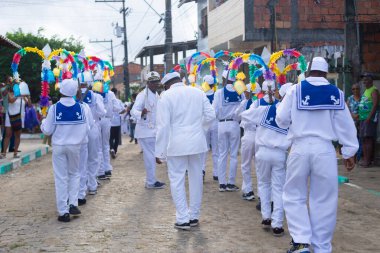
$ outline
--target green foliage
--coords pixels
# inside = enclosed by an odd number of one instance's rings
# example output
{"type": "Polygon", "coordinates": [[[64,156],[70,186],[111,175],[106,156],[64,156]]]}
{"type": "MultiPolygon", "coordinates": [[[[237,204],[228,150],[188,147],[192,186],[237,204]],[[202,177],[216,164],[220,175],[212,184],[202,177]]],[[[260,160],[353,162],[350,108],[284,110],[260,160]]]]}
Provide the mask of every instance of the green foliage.
{"type": "MultiPolygon", "coordinates": [[[[29,33],[24,33],[20,27],[16,32],[7,32],[6,37],[23,47],[36,47],[41,50],[48,43],[53,51],[55,49],[63,48],[69,51],[78,52],[84,47],[81,42],[72,37],[63,39],[60,39],[57,34],[49,38],[47,38],[41,34],[45,30],[42,28],[38,28],[37,34],[29,33]]],[[[36,54],[32,53],[28,53],[21,59],[18,70],[21,78],[28,83],[31,94],[32,100],[35,104],[39,99],[41,88],[41,69],[42,59],[36,54]]],[[[5,82],[5,75],[13,75],[10,67],[12,62],[13,56],[19,49],[9,49],[11,48],[0,47],[0,82],[5,82]]],[[[56,92],[54,90],[54,85],[52,85],[50,91],[50,96],[54,96],[56,92]]]]}

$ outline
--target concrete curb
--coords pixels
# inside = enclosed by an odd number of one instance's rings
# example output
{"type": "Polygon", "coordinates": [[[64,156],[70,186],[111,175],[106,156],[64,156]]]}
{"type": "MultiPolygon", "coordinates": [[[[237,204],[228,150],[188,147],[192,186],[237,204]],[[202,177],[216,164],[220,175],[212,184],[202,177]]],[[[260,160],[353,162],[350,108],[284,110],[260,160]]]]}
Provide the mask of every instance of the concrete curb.
{"type": "Polygon", "coordinates": [[[25,154],[20,157],[21,158],[14,159],[10,162],[5,163],[0,165],[0,175],[6,174],[6,173],[10,171],[18,168],[22,166],[23,165],[27,164],[36,159],[41,157],[49,152],[49,148],[50,147],[46,146],[25,154]]]}

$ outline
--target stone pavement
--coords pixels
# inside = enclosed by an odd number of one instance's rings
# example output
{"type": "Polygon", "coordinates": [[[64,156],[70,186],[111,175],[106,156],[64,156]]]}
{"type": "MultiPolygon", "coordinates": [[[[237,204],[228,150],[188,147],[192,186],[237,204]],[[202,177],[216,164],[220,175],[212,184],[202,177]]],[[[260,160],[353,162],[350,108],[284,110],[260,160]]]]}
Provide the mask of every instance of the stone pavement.
{"type": "MultiPolygon", "coordinates": [[[[96,196],[89,196],[87,204],[81,208],[82,216],[64,224],[57,221],[53,175],[50,154],[18,169],[0,177],[0,252],[222,252],[255,252],[270,253],[285,252],[291,239],[286,228],[286,236],[277,239],[260,227],[261,215],[255,209],[256,201],[250,202],[241,200],[241,192],[219,193],[217,185],[212,179],[210,158],[204,188],[204,194],[200,226],[189,231],[177,231],[173,226],[175,219],[175,211],[171,199],[169,187],[161,190],[148,190],[144,188],[145,172],[139,146],[129,143],[120,147],[118,158],[112,161],[114,170],[111,180],[104,182],[96,196]]],[[[359,171],[350,175],[352,181],[363,189],[345,185],[340,185],[339,214],[337,227],[333,244],[335,252],[378,252],[380,245],[377,234],[380,234],[380,197],[366,190],[371,184],[359,171]]],[[[157,168],[157,178],[168,183],[166,166],[162,165],[157,168]]],[[[379,178],[379,167],[369,174],[379,178]]],[[[241,174],[239,169],[237,183],[241,184],[241,174]]]]}

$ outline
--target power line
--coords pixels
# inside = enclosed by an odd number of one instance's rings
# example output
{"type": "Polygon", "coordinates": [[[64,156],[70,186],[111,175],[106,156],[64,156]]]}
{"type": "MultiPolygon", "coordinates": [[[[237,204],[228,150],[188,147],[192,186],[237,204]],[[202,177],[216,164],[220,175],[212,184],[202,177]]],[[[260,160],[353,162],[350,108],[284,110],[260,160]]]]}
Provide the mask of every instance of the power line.
{"type": "MultiPolygon", "coordinates": [[[[138,24],[135,28],[131,33],[129,36],[131,36],[135,33],[142,23],[142,22],[146,16],[150,8],[148,7],[143,16],[138,23],[138,24]]],[[[150,4],[149,3],[149,7],[152,3],[154,1],[152,0],[150,4]]]]}

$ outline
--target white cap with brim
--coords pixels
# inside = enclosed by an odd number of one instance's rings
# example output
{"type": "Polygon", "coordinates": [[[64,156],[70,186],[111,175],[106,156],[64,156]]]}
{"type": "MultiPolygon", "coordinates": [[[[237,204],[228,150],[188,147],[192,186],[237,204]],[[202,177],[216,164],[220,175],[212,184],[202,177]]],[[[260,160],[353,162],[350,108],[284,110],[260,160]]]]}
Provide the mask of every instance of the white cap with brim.
{"type": "Polygon", "coordinates": [[[207,82],[209,85],[213,85],[215,82],[214,81],[214,77],[213,77],[210,75],[206,75],[205,77],[204,75],[203,82],[207,82]]]}
{"type": "Polygon", "coordinates": [[[256,84],[255,89],[253,90],[251,90],[252,85],[253,84],[249,83],[245,86],[247,87],[247,91],[252,93],[255,94],[260,92],[261,90],[260,86],[258,85],[260,84],[256,84]]]}
{"type": "Polygon", "coordinates": [[[167,73],[163,78],[161,81],[161,83],[165,85],[166,83],[175,78],[179,78],[180,80],[180,74],[177,72],[170,72],[172,73],[167,73]]]}
{"type": "Polygon", "coordinates": [[[160,77],[159,73],[158,73],[155,71],[150,71],[152,72],[148,72],[146,75],[146,80],[149,81],[160,81],[160,77]]]}
{"type": "Polygon", "coordinates": [[[72,79],[66,79],[62,81],[60,85],[60,92],[61,94],[66,96],[71,97],[75,96],[77,94],[78,86],[78,82],[72,79]]]}
{"type": "Polygon", "coordinates": [[[287,91],[292,85],[292,83],[285,83],[287,84],[283,84],[279,90],[279,93],[281,97],[284,97],[287,91]]]}
{"type": "Polygon", "coordinates": [[[314,57],[312,61],[310,71],[317,71],[328,72],[328,64],[324,58],[322,57],[314,57]]]}

